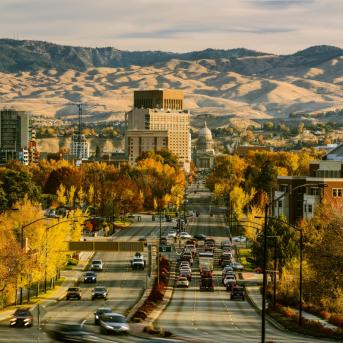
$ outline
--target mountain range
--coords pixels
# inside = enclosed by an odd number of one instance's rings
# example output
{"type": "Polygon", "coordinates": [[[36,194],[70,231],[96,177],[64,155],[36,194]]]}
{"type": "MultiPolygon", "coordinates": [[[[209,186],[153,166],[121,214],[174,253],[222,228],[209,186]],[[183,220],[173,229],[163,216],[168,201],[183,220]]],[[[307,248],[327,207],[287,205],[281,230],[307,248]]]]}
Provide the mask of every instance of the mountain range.
{"type": "Polygon", "coordinates": [[[285,117],[298,112],[313,113],[343,108],[343,49],[327,45],[316,46],[288,55],[277,55],[240,48],[227,50],[208,49],[201,51],[178,53],[158,51],[122,51],[111,47],[99,48],[71,47],[38,41],[23,41],[7,39],[0,39],[0,107],[12,107],[29,110],[35,113],[62,118],[69,118],[76,114],[75,102],[85,103],[86,114],[85,118],[90,121],[123,119],[123,112],[130,109],[132,103],[133,89],[176,88],[185,91],[186,104],[195,118],[199,116],[206,117],[212,126],[226,125],[230,117],[257,118],[285,117]]]}

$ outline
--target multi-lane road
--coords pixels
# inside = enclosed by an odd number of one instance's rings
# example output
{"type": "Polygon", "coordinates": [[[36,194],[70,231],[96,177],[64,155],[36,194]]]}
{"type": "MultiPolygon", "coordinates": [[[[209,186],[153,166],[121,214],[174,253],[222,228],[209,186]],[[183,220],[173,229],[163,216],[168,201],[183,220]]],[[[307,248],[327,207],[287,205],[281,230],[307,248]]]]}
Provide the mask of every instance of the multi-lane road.
{"type": "MultiPolygon", "coordinates": [[[[156,324],[172,332],[176,337],[170,341],[205,342],[234,342],[245,343],[256,342],[260,341],[261,317],[247,301],[229,301],[229,295],[221,285],[220,270],[217,266],[214,292],[200,292],[196,271],[188,289],[175,289],[170,303],[157,320],[156,324]]],[[[104,271],[98,273],[98,280],[97,284],[106,286],[109,291],[108,300],[91,300],[91,291],[92,285],[79,283],[82,289],[82,301],[70,301],[62,300],[44,309],[42,313],[42,320],[43,326],[58,322],[80,323],[84,322],[87,329],[95,334],[104,341],[127,342],[168,341],[156,338],[147,339],[133,336],[119,337],[100,335],[98,328],[93,325],[93,313],[97,307],[104,306],[112,307],[116,311],[125,314],[139,299],[146,286],[146,271],[131,271],[129,262],[133,254],[113,252],[99,252],[96,256],[104,261],[104,271]]],[[[216,214],[210,217],[211,194],[202,187],[190,187],[188,210],[200,211],[200,217],[194,217],[189,221],[187,229],[190,234],[202,233],[215,238],[219,242],[227,237],[227,229],[222,215],[216,214]]],[[[151,216],[142,216],[142,222],[137,222],[129,228],[119,232],[111,239],[130,241],[143,237],[152,239],[159,235],[159,223],[151,221],[151,216]]],[[[9,328],[7,323],[0,323],[0,342],[17,342],[24,343],[37,341],[37,327],[26,329],[17,329],[9,328]]],[[[302,336],[279,330],[267,322],[266,330],[267,342],[287,342],[306,343],[319,341],[314,338],[302,336]]],[[[41,330],[39,342],[52,342],[41,330]]],[[[173,224],[162,222],[162,232],[166,233],[173,224]]]]}
{"type": "MultiPolygon", "coordinates": [[[[175,289],[170,304],[158,319],[157,324],[174,333],[178,338],[196,342],[226,342],[249,343],[260,341],[261,323],[261,317],[248,301],[230,301],[228,293],[221,284],[221,273],[218,266],[215,275],[215,292],[199,292],[199,272],[194,270],[191,284],[188,289],[175,289]]],[[[219,242],[227,238],[227,232],[223,217],[219,215],[209,216],[211,195],[194,187],[189,197],[189,206],[199,211],[201,215],[190,222],[188,231],[192,234],[201,233],[214,238],[219,242]]],[[[305,337],[282,331],[267,323],[266,328],[267,342],[307,342],[324,341],[309,337],[305,337]]]]}

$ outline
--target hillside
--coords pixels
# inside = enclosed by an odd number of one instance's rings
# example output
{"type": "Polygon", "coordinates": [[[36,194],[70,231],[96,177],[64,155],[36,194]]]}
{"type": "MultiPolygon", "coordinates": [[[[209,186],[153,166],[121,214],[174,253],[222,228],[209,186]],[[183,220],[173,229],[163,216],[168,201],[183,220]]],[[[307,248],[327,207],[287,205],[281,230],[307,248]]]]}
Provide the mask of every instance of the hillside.
{"type": "Polygon", "coordinates": [[[76,114],[75,102],[84,102],[86,110],[86,119],[91,121],[123,119],[123,112],[131,109],[133,89],[176,88],[184,90],[186,98],[186,107],[190,109],[194,116],[208,117],[213,126],[225,125],[231,116],[250,118],[284,117],[294,112],[309,112],[324,111],[343,107],[343,50],[335,47],[327,46],[312,47],[291,55],[278,56],[244,49],[222,50],[207,49],[203,51],[178,54],[158,51],[136,52],[121,51],[113,48],[87,48],[63,46],[43,42],[4,40],[0,41],[0,107],[10,106],[32,111],[35,113],[64,118],[71,118],[76,114]]]}

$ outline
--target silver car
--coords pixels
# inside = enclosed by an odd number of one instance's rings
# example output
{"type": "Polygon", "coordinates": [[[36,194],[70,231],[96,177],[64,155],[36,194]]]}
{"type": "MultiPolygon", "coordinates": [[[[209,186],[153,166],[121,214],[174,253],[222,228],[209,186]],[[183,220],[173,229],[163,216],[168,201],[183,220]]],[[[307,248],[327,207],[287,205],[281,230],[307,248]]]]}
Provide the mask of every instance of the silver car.
{"type": "Polygon", "coordinates": [[[101,331],[107,334],[113,333],[118,334],[125,334],[129,333],[129,325],[126,319],[123,315],[116,313],[107,313],[105,314],[104,314],[99,317],[99,321],[101,329],[101,331]]]}
{"type": "Polygon", "coordinates": [[[91,264],[91,270],[98,271],[102,271],[103,269],[103,264],[102,260],[93,260],[91,264]]]}

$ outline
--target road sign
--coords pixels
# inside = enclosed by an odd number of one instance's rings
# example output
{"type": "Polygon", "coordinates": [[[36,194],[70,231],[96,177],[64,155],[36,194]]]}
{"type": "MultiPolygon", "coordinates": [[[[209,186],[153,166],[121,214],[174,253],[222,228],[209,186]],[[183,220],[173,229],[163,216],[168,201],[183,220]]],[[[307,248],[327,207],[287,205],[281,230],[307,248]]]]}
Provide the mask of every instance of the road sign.
{"type": "Polygon", "coordinates": [[[160,245],[159,250],[159,252],[171,252],[171,246],[160,245]]]}
{"type": "Polygon", "coordinates": [[[123,241],[78,241],[74,242],[69,242],[68,251],[106,251],[127,252],[139,252],[144,251],[144,242],[134,241],[127,242],[123,241]]]}

